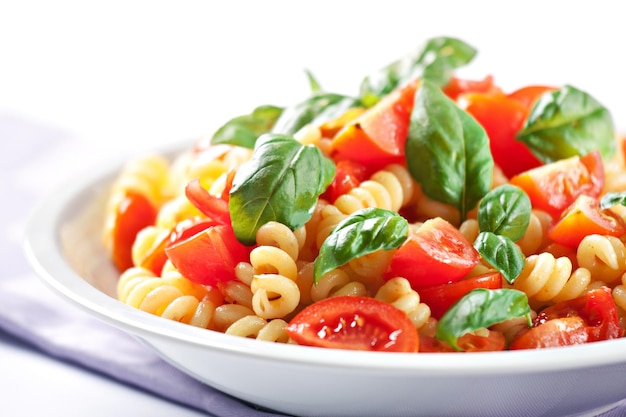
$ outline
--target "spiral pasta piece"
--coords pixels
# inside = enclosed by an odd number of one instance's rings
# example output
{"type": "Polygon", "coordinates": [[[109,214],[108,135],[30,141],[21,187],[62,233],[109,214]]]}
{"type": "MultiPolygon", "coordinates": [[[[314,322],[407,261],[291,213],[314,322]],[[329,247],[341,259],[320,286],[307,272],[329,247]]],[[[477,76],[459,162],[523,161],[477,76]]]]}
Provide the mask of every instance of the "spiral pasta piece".
{"type": "Polygon", "coordinates": [[[420,298],[418,292],[412,289],[407,279],[400,277],[396,277],[387,281],[378,291],[375,296],[376,299],[388,303],[405,312],[417,329],[419,329],[429,322],[431,316],[431,312],[428,305],[420,302],[420,298]]]}
{"type": "Polygon", "coordinates": [[[599,280],[608,284],[612,284],[619,280],[626,271],[626,247],[622,241],[616,237],[597,235],[587,235],[581,242],[578,247],[576,255],[578,263],[581,267],[587,268],[590,272],[594,280],[599,280]]]}
{"type": "Polygon", "coordinates": [[[197,178],[205,189],[210,190],[215,182],[221,177],[231,170],[236,170],[240,165],[249,160],[252,154],[252,150],[242,147],[231,145],[222,144],[212,146],[197,154],[189,162],[187,169],[188,180],[197,178]]]}
{"type": "Polygon", "coordinates": [[[287,322],[281,319],[267,320],[257,316],[245,316],[231,324],[225,331],[225,333],[238,336],[251,338],[259,340],[282,343],[286,343],[289,341],[289,337],[286,332],[287,322]]]}
{"type": "Polygon", "coordinates": [[[523,237],[516,242],[524,255],[528,256],[532,254],[538,253],[540,249],[544,248],[547,243],[547,231],[551,225],[552,219],[550,215],[546,212],[541,210],[532,209],[528,227],[523,237]]]}
{"type": "Polygon", "coordinates": [[[327,298],[340,295],[357,295],[364,296],[369,294],[364,284],[358,281],[352,280],[348,273],[341,269],[335,269],[323,275],[316,283],[311,286],[309,294],[312,301],[315,302],[327,298]]]}

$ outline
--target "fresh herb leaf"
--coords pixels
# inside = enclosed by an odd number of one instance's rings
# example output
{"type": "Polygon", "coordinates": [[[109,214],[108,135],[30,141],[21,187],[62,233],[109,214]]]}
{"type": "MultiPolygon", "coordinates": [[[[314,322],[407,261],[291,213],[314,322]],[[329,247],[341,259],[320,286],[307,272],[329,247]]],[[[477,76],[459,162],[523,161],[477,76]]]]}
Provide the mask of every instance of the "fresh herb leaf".
{"type": "Polygon", "coordinates": [[[458,209],[463,222],[466,216],[491,189],[494,164],[490,151],[488,137],[485,131],[471,116],[461,109],[435,85],[428,81],[423,81],[416,94],[414,107],[411,115],[409,131],[406,146],[406,157],[409,170],[414,179],[419,182],[425,194],[432,199],[452,205],[458,209]]]}
{"type": "Polygon", "coordinates": [[[474,289],[459,300],[442,316],[437,326],[436,335],[438,339],[446,342],[456,350],[461,350],[457,344],[457,339],[467,333],[491,326],[513,318],[526,317],[529,327],[531,323],[530,308],[526,294],[514,289],[474,289]]]}
{"type": "Polygon", "coordinates": [[[234,178],[229,201],[229,209],[235,235],[244,244],[255,244],[257,228],[270,221],[276,221],[284,224],[294,230],[302,226],[310,219],[318,197],[328,186],[334,177],[335,165],[317,147],[302,145],[290,136],[274,134],[265,134],[258,139],[251,159],[240,166],[234,178]]]}
{"type": "Polygon", "coordinates": [[[609,158],[615,153],[615,129],[611,115],[608,110],[588,94],[571,86],[565,86],[561,89],[542,95],[531,111],[522,129],[517,135],[541,161],[548,163],[574,156],[583,156],[594,150],[598,149],[604,158],[609,158]]]}
{"type": "Polygon", "coordinates": [[[529,197],[521,188],[510,184],[506,184],[498,187],[487,193],[480,203],[478,209],[478,216],[479,230],[487,232],[492,232],[499,235],[505,236],[514,241],[521,239],[525,233],[530,221],[532,207],[529,197]]]}
{"type": "Polygon", "coordinates": [[[321,276],[334,269],[345,264],[354,259],[380,250],[388,250],[397,248],[407,239],[409,228],[407,220],[396,212],[379,208],[366,208],[353,213],[338,224],[323,243],[314,264],[314,282],[318,281],[321,276]]]}
{"type": "Polygon", "coordinates": [[[309,86],[312,93],[315,94],[323,92],[321,85],[311,71],[307,69],[308,70],[305,70],[306,75],[309,82],[309,86]]]}
{"type": "Polygon", "coordinates": [[[223,125],[216,131],[211,140],[211,144],[228,144],[240,146],[253,149],[257,138],[262,134],[269,132],[279,118],[283,110],[282,108],[270,105],[264,105],[254,109],[251,114],[236,117],[230,120],[223,125]]]}
{"type": "Polygon", "coordinates": [[[521,250],[510,238],[490,232],[480,232],[474,242],[474,246],[485,260],[492,266],[500,272],[508,283],[512,284],[522,271],[525,263],[525,257],[521,250]]]}
{"type": "Polygon", "coordinates": [[[417,78],[427,79],[441,87],[449,82],[455,69],[467,64],[476,56],[476,49],[461,40],[449,37],[437,37],[429,40],[423,44],[414,52],[390,64],[365,78],[362,82],[360,88],[360,96],[366,107],[371,107],[382,97],[403,84],[417,78]]]}
{"type": "Polygon", "coordinates": [[[600,200],[600,206],[602,210],[618,205],[626,206],[626,190],[621,192],[609,192],[602,196],[600,200]]]}

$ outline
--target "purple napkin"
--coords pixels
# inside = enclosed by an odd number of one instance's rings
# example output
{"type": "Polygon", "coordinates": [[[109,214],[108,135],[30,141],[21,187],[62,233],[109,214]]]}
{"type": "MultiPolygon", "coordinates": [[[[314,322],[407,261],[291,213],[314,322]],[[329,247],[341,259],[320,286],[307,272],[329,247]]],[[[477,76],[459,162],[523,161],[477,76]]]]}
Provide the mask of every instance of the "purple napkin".
{"type": "Polygon", "coordinates": [[[45,193],[70,174],[87,168],[88,158],[77,157],[84,146],[77,140],[57,130],[36,125],[31,122],[0,113],[0,194],[3,198],[0,234],[0,250],[5,259],[0,277],[0,329],[9,333],[53,357],[76,364],[109,376],[113,379],[143,389],[156,395],[220,417],[258,417],[283,415],[259,410],[195,380],[164,361],[134,337],[95,318],[64,301],[45,286],[31,270],[22,251],[22,231],[29,211],[45,193]]]}

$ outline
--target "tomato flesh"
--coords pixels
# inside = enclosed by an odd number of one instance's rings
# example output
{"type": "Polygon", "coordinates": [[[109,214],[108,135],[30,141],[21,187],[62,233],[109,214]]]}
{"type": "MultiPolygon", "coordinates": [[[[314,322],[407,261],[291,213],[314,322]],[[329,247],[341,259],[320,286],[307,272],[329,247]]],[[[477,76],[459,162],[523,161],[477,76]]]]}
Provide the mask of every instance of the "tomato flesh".
{"type": "Polygon", "coordinates": [[[325,192],[321,197],[333,203],[340,196],[348,193],[349,191],[358,186],[370,176],[371,169],[360,163],[349,160],[341,160],[336,163],[336,173],[334,179],[325,192]]]}
{"type": "MultiPolygon", "coordinates": [[[[478,352],[501,351],[505,349],[506,341],[503,333],[496,331],[488,330],[487,335],[478,335],[470,333],[464,335],[457,339],[457,344],[461,351],[466,352],[478,352]]],[[[460,352],[445,342],[429,336],[420,335],[419,338],[420,339],[419,352],[460,352]]]]}
{"type": "Polygon", "coordinates": [[[460,231],[444,219],[438,217],[427,220],[416,232],[410,234],[408,238],[392,256],[388,269],[385,273],[385,278],[389,279],[398,276],[406,278],[414,289],[454,282],[461,280],[479,261],[479,254],[472,244],[462,235],[460,231]]]}
{"type": "Polygon", "coordinates": [[[194,206],[201,212],[208,217],[217,221],[222,224],[230,224],[230,213],[227,201],[219,197],[212,195],[201,186],[199,179],[194,179],[188,183],[185,189],[185,195],[194,206]]]}
{"type": "Polygon", "coordinates": [[[494,84],[493,76],[489,75],[480,80],[473,80],[461,79],[457,77],[453,77],[446,86],[442,90],[447,96],[453,100],[455,100],[462,94],[472,92],[476,92],[488,94],[501,94],[502,90],[494,84]]]}
{"type": "Polygon", "coordinates": [[[369,297],[353,296],[338,296],[328,298],[309,305],[296,315],[290,322],[286,330],[292,340],[301,345],[340,349],[375,351],[402,352],[416,352],[420,346],[417,331],[405,313],[390,304],[369,297]]]}

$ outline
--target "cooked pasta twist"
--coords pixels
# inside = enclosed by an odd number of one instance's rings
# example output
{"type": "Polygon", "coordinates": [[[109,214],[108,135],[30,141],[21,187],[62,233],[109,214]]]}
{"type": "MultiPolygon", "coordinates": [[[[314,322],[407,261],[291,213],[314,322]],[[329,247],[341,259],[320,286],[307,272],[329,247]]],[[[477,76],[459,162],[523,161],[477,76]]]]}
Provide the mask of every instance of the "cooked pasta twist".
{"type": "Polygon", "coordinates": [[[214,183],[230,171],[236,169],[245,162],[249,160],[252,154],[252,150],[242,147],[230,145],[215,145],[202,152],[197,153],[189,162],[187,169],[188,180],[197,178],[205,189],[211,190],[214,183]]]}
{"type": "Polygon", "coordinates": [[[383,284],[374,297],[381,301],[386,302],[405,312],[418,330],[422,327],[430,320],[431,312],[428,305],[420,302],[420,298],[418,292],[412,289],[407,279],[400,277],[395,277],[383,284]]]}
{"type": "Polygon", "coordinates": [[[590,272],[593,279],[602,281],[608,284],[611,284],[619,280],[626,271],[626,248],[623,242],[619,239],[615,237],[598,235],[595,234],[586,236],[579,245],[576,253],[578,264],[582,267],[587,268],[590,272]]]}
{"type": "Polygon", "coordinates": [[[541,210],[533,209],[531,212],[530,220],[526,231],[523,237],[516,242],[523,253],[527,256],[537,253],[544,248],[548,241],[547,235],[547,231],[551,225],[552,219],[550,215],[546,212],[541,210]]]}
{"type": "Polygon", "coordinates": [[[172,194],[169,185],[169,163],[164,157],[156,155],[147,155],[147,156],[136,158],[125,165],[112,184],[111,194],[123,193],[128,190],[133,190],[145,196],[157,207],[161,204],[163,200],[169,198],[172,194]]]}
{"type": "Polygon", "coordinates": [[[273,342],[286,343],[289,341],[289,337],[286,332],[287,322],[281,319],[267,320],[257,316],[245,316],[232,323],[225,331],[225,333],[238,336],[273,342]]]}
{"type": "Polygon", "coordinates": [[[160,243],[170,235],[170,229],[160,227],[152,225],[154,226],[148,226],[142,229],[136,236],[132,246],[132,251],[131,251],[133,263],[136,266],[141,266],[143,262],[153,250],[155,250],[160,243]]]}

